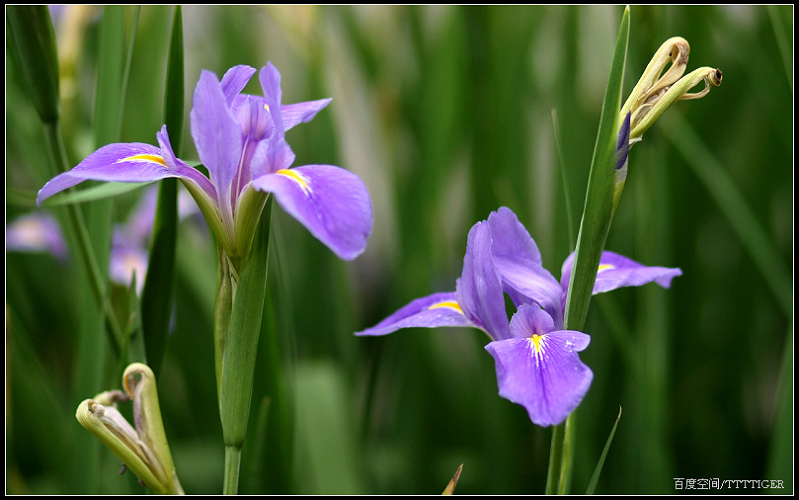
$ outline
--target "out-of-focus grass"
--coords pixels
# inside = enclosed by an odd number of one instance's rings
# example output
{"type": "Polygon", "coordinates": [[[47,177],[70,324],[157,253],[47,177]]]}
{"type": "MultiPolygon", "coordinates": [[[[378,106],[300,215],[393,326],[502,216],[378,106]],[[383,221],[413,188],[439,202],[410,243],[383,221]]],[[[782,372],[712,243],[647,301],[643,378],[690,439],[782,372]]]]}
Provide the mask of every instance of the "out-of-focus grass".
{"type": "MultiPolygon", "coordinates": [[[[468,227],[502,205],[513,208],[538,243],[546,265],[557,277],[576,231],[621,7],[565,7],[198,7],[184,7],[186,110],[201,68],[221,74],[234,63],[261,67],[271,60],[282,73],[284,103],[333,96],[332,104],[312,121],[288,133],[298,164],[331,163],[356,172],[371,192],[376,223],[366,253],[352,263],[340,262],[281,209],[274,210],[269,289],[272,307],[261,341],[250,431],[243,453],[241,492],[354,493],[440,493],[460,463],[464,463],[456,494],[541,493],[544,487],[550,430],[533,427],[522,408],[498,397],[493,361],[483,349],[486,339],[474,330],[404,330],[383,338],[355,338],[351,332],[369,327],[415,297],[452,289],[461,269],[468,227]],[[264,379],[278,356],[284,377],[279,385],[264,379]],[[557,110],[564,182],[550,116],[557,110]],[[574,207],[568,224],[563,185],[574,207]]],[[[680,267],[684,273],[667,292],[653,285],[595,297],[586,327],[593,341],[582,357],[596,377],[578,412],[573,492],[585,490],[620,406],[624,410],[595,492],[599,493],[674,493],[674,478],[776,479],[790,485],[791,457],[781,445],[792,440],[791,425],[776,426],[778,400],[792,402],[792,385],[778,382],[791,358],[793,321],[787,287],[793,248],[793,100],[791,43],[793,7],[646,7],[632,7],[626,93],[662,41],[678,34],[691,43],[689,69],[707,65],[723,69],[724,83],[701,100],[676,103],[631,151],[627,184],[606,247],[649,265],[680,267]],[[720,168],[759,231],[743,234],[705,177],[708,168],[720,168]],[[679,141],[688,132],[702,148],[679,141]]],[[[143,492],[130,477],[119,478],[114,456],[102,449],[100,465],[77,480],[62,458],[94,444],[72,416],[79,400],[118,386],[116,375],[89,394],[75,394],[82,288],[77,261],[62,267],[47,256],[7,253],[6,295],[7,313],[7,493],[143,492]]],[[[205,231],[182,222],[178,236],[175,330],[168,340],[159,386],[163,415],[178,474],[187,493],[220,493],[223,452],[213,369],[212,319],[216,258],[205,231]]],[[[99,36],[98,8],[81,17],[69,6],[55,15],[60,50],[80,39],[73,59],[62,60],[63,111],[65,141],[73,165],[92,151],[99,36]]],[[[172,7],[142,7],[124,106],[121,140],[153,143],[163,120],[163,93],[172,7]]],[[[7,221],[34,208],[29,200],[45,181],[41,132],[7,49],[6,163],[7,221]]],[[[111,221],[123,221],[139,193],[114,199],[111,221]]],[[[183,158],[196,159],[189,127],[185,126],[183,158]]],[[[106,347],[102,372],[113,372],[119,362],[106,347]]],[[[245,91],[261,93],[255,81],[245,91]]]]}

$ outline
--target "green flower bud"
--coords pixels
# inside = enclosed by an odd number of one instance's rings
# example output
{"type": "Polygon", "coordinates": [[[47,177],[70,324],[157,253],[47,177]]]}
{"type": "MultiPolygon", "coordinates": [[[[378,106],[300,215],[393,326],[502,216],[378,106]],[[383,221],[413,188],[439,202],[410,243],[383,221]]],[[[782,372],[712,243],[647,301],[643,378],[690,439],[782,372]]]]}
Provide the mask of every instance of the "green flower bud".
{"type": "Polygon", "coordinates": [[[721,70],[708,67],[702,67],[684,76],[687,65],[690,48],[688,42],[680,37],[673,37],[663,43],[651,60],[620,112],[622,120],[630,111],[630,143],[638,141],[642,135],[668,107],[678,100],[697,99],[707,94],[712,86],[720,86],[722,78],[721,70]],[[696,93],[688,92],[701,82],[705,83],[704,89],[696,93]],[[668,64],[672,64],[664,74],[663,72],[668,64]]]}
{"type": "Polygon", "coordinates": [[[148,487],[158,494],[183,494],[183,490],[175,473],[171,455],[162,423],[154,375],[150,368],[140,363],[134,363],[127,368],[123,376],[124,393],[117,390],[104,392],[91,399],[84,400],[77,409],[76,417],[80,424],[92,433],[104,444],[148,487]],[[115,407],[116,402],[124,402],[132,399],[134,403],[134,429],[115,407]]]}

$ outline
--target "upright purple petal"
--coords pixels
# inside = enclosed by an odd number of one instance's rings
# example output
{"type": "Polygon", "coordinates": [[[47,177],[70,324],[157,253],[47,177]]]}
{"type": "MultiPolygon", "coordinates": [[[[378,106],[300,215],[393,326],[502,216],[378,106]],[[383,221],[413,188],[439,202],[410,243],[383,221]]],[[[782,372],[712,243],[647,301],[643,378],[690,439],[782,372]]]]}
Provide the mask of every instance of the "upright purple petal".
{"type": "Polygon", "coordinates": [[[546,325],[555,323],[545,320],[546,313],[535,305],[522,305],[511,321],[512,338],[489,343],[485,348],[495,359],[499,391],[501,396],[525,407],[531,420],[539,426],[559,425],[578,406],[591,384],[594,373],[579,358],[577,352],[583,350],[591,340],[589,336],[577,331],[545,331],[546,325]]]}
{"type": "MultiPolygon", "coordinates": [[[[654,281],[664,288],[669,288],[673,278],[681,275],[682,271],[678,268],[652,267],[645,266],[633,260],[613,252],[605,251],[601,256],[599,268],[593,291],[593,295],[628,286],[640,286],[654,281]]],[[[565,298],[573,264],[574,254],[572,253],[563,264],[561,282],[565,298]]]]}
{"type": "Polygon", "coordinates": [[[534,241],[513,211],[506,207],[500,207],[497,211],[490,214],[488,220],[493,239],[492,250],[494,258],[499,258],[517,261],[526,261],[542,266],[540,251],[534,241]]]}
{"type": "Polygon", "coordinates": [[[275,123],[279,136],[282,137],[286,129],[282,117],[282,91],[280,86],[281,78],[280,74],[273,64],[269,62],[266,67],[262,68],[259,77],[264,93],[264,98],[275,123]]]}
{"type": "Polygon", "coordinates": [[[509,295],[517,306],[525,302],[534,301],[546,310],[555,320],[558,325],[562,324],[561,295],[562,291],[559,283],[542,265],[540,253],[534,241],[513,212],[504,206],[496,212],[491,212],[488,221],[491,229],[493,261],[502,279],[503,288],[509,295]]]}
{"type": "Polygon", "coordinates": [[[224,214],[231,198],[231,183],[238,170],[242,150],[241,127],[227,105],[226,100],[219,82],[213,73],[203,70],[194,92],[191,116],[191,131],[200,160],[209,172],[211,181],[216,188],[218,198],[224,214]]]}
{"type": "Polygon", "coordinates": [[[492,245],[491,232],[487,221],[482,221],[477,223],[470,229],[462,274],[456,285],[456,294],[466,316],[474,323],[487,332],[495,340],[500,340],[508,338],[510,334],[503,292],[500,279],[493,261],[491,250],[492,245]]]}
{"type": "Polygon", "coordinates": [[[326,165],[309,165],[288,170],[284,169],[258,177],[252,181],[252,186],[257,189],[274,193],[279,204],[290,214],[304,225],[312,234],[333,251],[336,255],[345,260],[353,260],[365,250],[367,239],[371,231],[372,221],[371,201],[367,189],[357,175],[338,167],[326,165]]]}
{"type": "Polygon", "coordinates": [[[241,93],[251,78],[255,74],[256,69],[246,65],[238,65],[229,69],[224,75],[220,84],[228,107],[232,109],[234,99],[241,93]]]}
{"type": "Polygon", "coordinates": [[[117,143],[104,146],[91,154],[74,168],[55,177],[46,183],[38,194],[36,203],[40,205],[43,200],[59,192],[74,186],[86,180],[122,182],[147,182],[159,180],[170,177],[176,177],[180,175],[168,169],[160,149],[152,145],[141,143],[117,143]]]}
{"type": "Polygon", "coordinates": [[[354,334],[361,336],[375,336],[388,334],[402,328],[421,327],[433,328],[442,327],[455,327],[476,326],[465,317],[461,307],[458,303],[454,292],[444,292],[417,299],[408,304],[373,327],[354,334]]]}

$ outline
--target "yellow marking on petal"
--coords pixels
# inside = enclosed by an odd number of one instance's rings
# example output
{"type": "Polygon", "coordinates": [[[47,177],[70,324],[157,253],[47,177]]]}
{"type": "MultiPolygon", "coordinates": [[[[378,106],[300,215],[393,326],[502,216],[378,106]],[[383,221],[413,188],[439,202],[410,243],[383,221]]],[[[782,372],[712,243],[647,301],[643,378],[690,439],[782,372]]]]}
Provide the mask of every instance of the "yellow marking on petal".
{"type": "Polygon", "coordinates": [[[534,333],[530,339],[535,349],[537,355],[538,354],[542,351],[542,342],[543,336],[538,335],[534,333]]]}
{"type": "Polygon", "coordinates": [[[615,266],[611,264],[603,264],[605,265],[600,265],[598,269],[598,272],[601,272],[607,270],[616,268],[615,267],[615,266]]]}
{"type": "Polygon", "coordinates": [[[458,303],[454,301],[442,301],[444,302],[435,303],[428,307],[428,310],[432,310],[432,309],[444,307],[452,309],[461,314],[463,314],[462,309],[458,303]]]}
{"type": "Polygon", "coordinates": [[[156,163],[162,166],[166,167],[165,161],[162,157],[158,155],[148,154],[140,154],[121,159],[116,162],[117,163],[129,161],[140,161],[147,162],[156,163]]]}
{"type": "Polygon", "coordinates": [[[302,189],[307,192],[310,191],[310,187],[308,181],[300,174],[294,171],[287,169],[281,169],[277,171],[276,170],[275,174],[281,175],[286,177],[290,179],[299,184],[302,189]]]}

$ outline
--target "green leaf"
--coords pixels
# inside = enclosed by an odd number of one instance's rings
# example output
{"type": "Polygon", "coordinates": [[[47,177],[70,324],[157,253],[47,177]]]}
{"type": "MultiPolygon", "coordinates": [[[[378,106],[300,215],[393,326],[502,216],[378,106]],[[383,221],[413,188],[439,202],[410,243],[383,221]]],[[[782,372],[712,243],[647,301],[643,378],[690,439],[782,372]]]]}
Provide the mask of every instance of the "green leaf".
{"type": "Polygon", "coordinates": [[[7,7],[6,14],[10,45],[16,55],[32,99],[41,119],[45,123],[55,123],[59,118],[59,85],[58,62],[54,30],[47,5],[14,5],[7,7]]]}
{"type": "Polygon", "coordinates": [[[613,439],[622,413],[622,410],[620,406],[619,412],[606,442],[586,491],[586,495],[591,495],[593,494],[600,475],[608,452],[613,439]]]}
{"type": "Polygon", "coordinates": [[[43,207],[68,205],[100,200],[120,195],[140,188],[151,184],[151,182],[138,183],[116,182],[107,182],[81,190],[65,191],[56,194],[42,202],[43,207]]]}
{"type": "MultiPolygon", "coordinates": [[[[221,364],[219,387],[220,392],[219,401],[224,440],[226,447],[225,493],[236,493],[238,478],[238,460],[246,432],[249,416],[253,386],[256,356],[265,301],[271,216],[272,197],[269,197],[259,223],[249,256],[241,269],[232,303],[227,331],[224,341],[221,364]],[[230,463],[234,458],[236,463],[230,463]]],[[[228,258],[222,254],[221,259],[228,258]]]]}
{"type": "MultiPolygon", "coordinates": [[[[174,278],[177,226],[179,218],[177,197],[178,189],[178,179],[165,179],[160,182],[158,199],[149,256],[148,270],[142,295],[141,310],[147,362],[157,378],[160,372],[168,333],[174,295],[174,278]]],[[[167,72],[167,81],[165,95],[165,122],[173,137],[172,143],[176,154],[179,154],[183,123],[183,86],[184,80],[182,14],[181,6],[176,6],[175,11],[167,72]]]]}
{"type": "MultiPolygon", "coordinates": [[[[582,331],[590,302],[601,256],[613,217],[617,137],[618,133],[624,69],[629,37],[630,13],[627,6],[622,17],[608,79],[590,171],[584,209],[577,241],[576,253],[565,308],[565,329],[582,331]]],[[[566,421],[553,429],[551,451],[546,488],[548,494],[568,491],[574,443],[567,430],[573,418],[573,413],[566,421]]]]}
{"type": "Polygon", "coordinates": [[[580,330],[585,321],[601,256],[613,217],[613,195],[615,183],[616,145],[619,126],[618,115],[621,103],[623,76],[629,36],[629,8],[626,8],[623,15],[606,89],[597,137],[591,165],[584,209],[578,236],[575,259],[569,287],[565,313],[565,325],[567,329],[580,330]]]}

